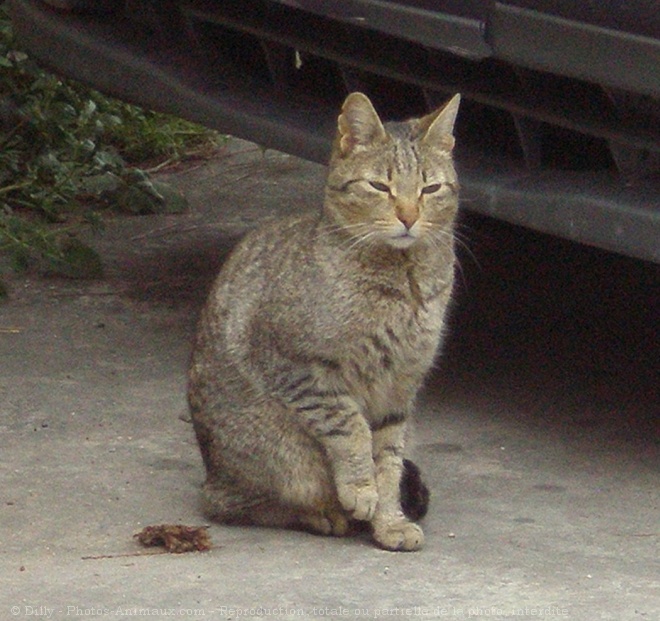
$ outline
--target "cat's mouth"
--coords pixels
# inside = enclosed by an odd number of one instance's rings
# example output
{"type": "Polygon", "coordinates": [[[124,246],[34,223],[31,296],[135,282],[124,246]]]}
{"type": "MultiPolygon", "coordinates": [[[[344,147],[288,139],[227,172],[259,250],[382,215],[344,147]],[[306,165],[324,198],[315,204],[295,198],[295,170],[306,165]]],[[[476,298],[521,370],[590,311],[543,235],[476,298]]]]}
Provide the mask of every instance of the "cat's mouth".
{"type": "Polygon", "coordinates": [[[403,249],[408,248],[417,241],[418,241],[418,237],[412,235],[408,230],[389,237],[388,242],[392,247],[403,249]]]}

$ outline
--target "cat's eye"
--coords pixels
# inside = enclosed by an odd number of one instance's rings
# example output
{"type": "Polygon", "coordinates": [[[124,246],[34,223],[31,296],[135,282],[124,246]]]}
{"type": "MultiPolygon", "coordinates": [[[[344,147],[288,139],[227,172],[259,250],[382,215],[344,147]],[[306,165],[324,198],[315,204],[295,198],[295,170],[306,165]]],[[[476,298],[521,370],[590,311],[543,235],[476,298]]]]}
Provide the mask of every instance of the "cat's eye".
{"type": "Polygon", "coordinates": [[[369,181],[369,184],[375,189],[380,192],[385,192],[389,194],[390,190],[389,186],[383,183],[374,181],[369,181]]]}
{"type": "Polygon", "coordinates": [[[442,188],[443,184],[439,183],[435,183],[437,184],[432,184],[424,187],[421,191],[422,194],[432,194],[437,192],[442,188]]]}

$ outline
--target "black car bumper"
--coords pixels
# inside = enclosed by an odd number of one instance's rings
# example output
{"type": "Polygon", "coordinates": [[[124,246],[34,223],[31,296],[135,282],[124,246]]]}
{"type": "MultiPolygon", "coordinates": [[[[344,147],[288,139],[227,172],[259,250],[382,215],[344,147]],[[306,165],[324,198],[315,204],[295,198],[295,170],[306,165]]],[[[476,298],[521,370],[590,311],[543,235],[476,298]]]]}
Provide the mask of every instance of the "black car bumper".
{"type": "MultiPolygon", "coordinates": [[[[97,11],[59,10],[37,0],[10,0],[15,29],[33,54],[55,71],[75,78],[122,99],[187,118],[261,144],[323,163],[327,157],[338,108],[348,91],[364,90],[389,119],[423,113],[459,90],[465,97],[458,123],[458,157],[467,208],[564,237],[660,263],[660,38],[648,35],[656,26],[647,19],[636,33],[613,25],[573,20],[557,11],[543,12],[530,7],[544,2],[374,2],[286,1],[139,0],[94,2],[97,11]],[[384,9],[399,11],[395,21],[384,9]]],[[[53,0],[52,4],[85,9],[90,3],[80,0],[53,0]]]]}

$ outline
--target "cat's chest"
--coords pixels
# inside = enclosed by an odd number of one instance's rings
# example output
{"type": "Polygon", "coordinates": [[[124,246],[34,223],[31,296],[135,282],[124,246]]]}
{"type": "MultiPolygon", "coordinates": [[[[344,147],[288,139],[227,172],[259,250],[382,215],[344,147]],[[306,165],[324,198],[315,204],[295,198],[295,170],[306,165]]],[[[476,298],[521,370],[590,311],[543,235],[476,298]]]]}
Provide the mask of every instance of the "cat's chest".
{"type": "Polygon", "coordinates": [[[426,304],[422,304],[415,301],[402,301],[384,306],[375,303],[367,313],[367,319],[359,327],[356,325],[352,335],[347,335],[346,344],[354,360],[361,361],[362,365],[372,370],[374,375],[381,376],[399,375],[407,370],[413,373],[425,368],[431,363],[441,335],[443,320],[443,309],[439,300],[433,300],[426,304]]]}
{"type": "Polygon", "coordinates": [[[364,314],[365,320],[353,326],[352,334],[345,334],[342,347],[346,355],[344,369],[348,382],[372,416],[377,418],[392,411],[405,409],[416,393],[425,375],[432,364],[441,338],[444,309],[441,297],[427,300],[410,298],[399,291],[399,295],[389,292],[398,299],[385,302],[372,301],[368,311],[364,314]]]}
{"type": "Polygon", "coordinates": [[[354,398],[361,404],[363,411],[369,420],[376,421],[392,412],[405,412],[412,401],[433,361],[439,340],[439,334],[427,334],[422,337],[419,333],[407,334],[390,330],[388,325],[383,331],[355,338],[347,348],[348,355],[345,360],[344,377],[354,398]]]}
{"type": "Polygon", "coordinates": [[[437,271],[408,268],[401,269],[385,278],[374,279],[363,283],[355,297],[360,300],[357,315],[364,318],[362,329],[369,333],[385,333],[393,348],[399,349],[403,355],[424,346],[426,342],[431,342],[431,346],[441,330],[445,310],[448,303],[453,281],[453,270],[437,270],[437,271]]]}

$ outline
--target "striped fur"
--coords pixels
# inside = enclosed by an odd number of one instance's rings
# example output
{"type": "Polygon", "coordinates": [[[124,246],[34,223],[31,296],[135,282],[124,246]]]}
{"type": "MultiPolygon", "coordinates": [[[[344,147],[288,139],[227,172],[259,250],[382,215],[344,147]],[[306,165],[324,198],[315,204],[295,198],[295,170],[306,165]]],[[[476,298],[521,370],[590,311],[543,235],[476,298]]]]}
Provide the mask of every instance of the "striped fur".
{"type": "Polygon", "coordinates": [[[368,99],[359,93],[348,96],[338,121],[338,132],[329,168],[324,206],[318,216],[284,219],[252,233],[237,247],[218,277],[200,321],[190,369],[189,400],[195,429],[207,472],[205,496],[208,513],[222,522],[305,528],[324,534],[345,535],[353,521],[369,522],[376,543],[390,550],[415,550],[423,544],[423,531],[402,512],[401,485],[407,506],[422,499],[406,512],[419,518],[429,497],[415,466],[409,463],[403,480],[405,431],[417,392],[433,362],[441,340],[445,312],[450,299],[454,269],[453,229],[458,200],[458,185],[451,154],[458,97],[430,116],[408,122],[383,125],[368,99]]]}

